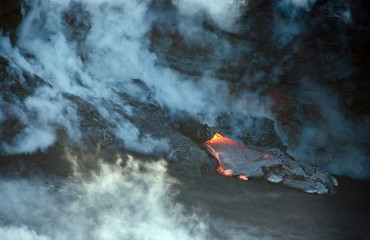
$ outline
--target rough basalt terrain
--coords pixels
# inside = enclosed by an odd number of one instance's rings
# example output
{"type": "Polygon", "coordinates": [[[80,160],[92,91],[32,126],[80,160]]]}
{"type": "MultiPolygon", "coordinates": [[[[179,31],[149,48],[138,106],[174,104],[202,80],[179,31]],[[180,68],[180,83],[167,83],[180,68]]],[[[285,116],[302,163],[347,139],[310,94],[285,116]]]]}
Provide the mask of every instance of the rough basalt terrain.
{"type": "MultiPolygon", "coordinates": [[[[0,50],[0,83],[1,107],[0,138],[2,142],[1,156],[2,166],[7,166],[10,158],[26,162],[36,154],[51,154],[56,158],[63,159],[67,151],[88,152],[99,150],[100,154],[115,154],[131,152],[160,155],[167,159],[172,169],[186,176],[199,177],[206,171],[215,171],[218,162],[204,150],[203,143],[211,138],[215,131],[236,136],[242,143],[271,153],[278,161],[273,165],[261,165],[259,177],[309,192],[325,193],[332,191],[335,181],[327,171],[289,156],[287,151],[305,143],[300,142],[307,126],[318,129],[329,120],[325,118],[325,98],[316,100],[314,92],[300,76],[310,79],[309,85],[320,85],[336,92],[337,103],[344,109],[346,119],[355,123],[368,121],[369,111],[368,56],[370,32],[366,16],[369,4],[362,1],[358,5],[348,2],[353,13],[353,22],[347,24],[345,17],[346,1],[317,1],[310,12],[304,13],[301,21],[305,21],[305,31],[295,35],[285,43],[277,44],[274,27],[289,22],[291,17],[272,3],[265,1],[251,1],[248,6],[242,5],[244,13],[238,21],[241,28],[237,31],[229,32],[219,27],[207,17],[202,23],[204,34],[190,39],[183,36],[175,22],[165,20],[176,14],[177,9],[168,0],[161,4],[151,3],[154,11],[167,13],[154,21],[147,35],[152,53],[156,55],[156,64],[188,76],[194,81],[205,75],[227,82],[230,94],[237,99],[247,92],[255,93],[258,99],[268,99],[268,106],[271,110],[268,117],[257,114],[245,119],[238,119],[232,111],[218,115],[216,123],[208,125],[187,113],[177,115],[154,99],[151,87],[140,79],[131,79],[131,84],[144,94],[139,98],[124,91],[115,93],[121,97],[119,103],[100,96],[88,99],[66,92],[60,92],[54,98],[76,109],[77,119],[75,123],[80,131],[79,136],[74,138],[62,121],[50,124],[57,135],[51,148],[39,149],[36,153],[7,155],[7,148],[23,137],[28,128],[26,120],[37,113],[27,110],[28,98],[53,88],[51,83],[17,65],[0,50]],[[140,146],[127,147],[128,143],[116,136],[114,120],[124,121],[133,126],[139,131],[140,146]],[[104,106],[111,118],[103,115],[97,105],[104,106]],[[161,147],[151,147],[152,140],[161,142],[161,147]],[[340,70],[349,64],[352,70],[344,73],[340,70]],[[307,94],[299,94],[298,89],[307,94]],[[340,35],[347,38],[334,37],[340,35]]],[[[90,16],[78,3],[72,1],[69,11],[61,16],[66,26],[64,33],[67,40],[82,46],[91,27],[90,16]]],[[[13,4],[1,3],[0,25],[3,36],[10,35],[13,45],[17,40],[17,27],[22,22],[21,2],[15,0],[13,4]]],[[[310,142],[312,151],[318,154],[328,151],[332,135],[331,131],[322,144],[310,142]]],[[[78,48],[81,59],[85,61],[85,53],[78,48]]],[[[45,168],[49,163],[45,161],[37,167],[45,168]]],[[[358,144],[363,147],[368,143],[366,139],[358,144]]],[[[32,62],[33,55],[24,57],[32,62]]],[[[328,164],[322,163],[324,169],[328,164]]]]}
{"type": "MultiPolygon", "coordinates": [[[[130,106],[135,114],[130,114],[123,108],[106,100],[101,103],[110,105],[112,111],[118,114],[123,119],[128,119],[143,135],[148,134],[153,138],[166,139],[170,149],[162,153],[168,160],[170,167],[182,175],[192,177],[200,177],[204,171],[215,171],[218,162],[206,152],[203,143],[211,138],[214,133],[221,130],[200,123],[191,118],[184,117],[179,120],[171,120],[167,113],[154,103],[143,103],[123,93],[122,97],[130,106]]],[[[72,142],[61,127],[58,140],[54,147],[43,152],[49,154],[58,159],[60,170],[57,165],[50,171],[63,175],[67,174],[71,167],[64,159],[69,151],[78,151],[87,153],[95,152],[99,147],[99,157],[107,154],[112,155],[127,152],[122,141],[116,138],[114,134],[110,129],[109,124],[99,113],[95,106],[74,95],[66,93],[60,96],[71,104],[77,106],[78,115],[80,119],[80,127],[82,134],[80,142],[72,142]]],[[[281,182],[285,185],[308,192],[326,193],[333,190],[332,176],[327,172],[297,161],[279,149],[270,149],[271,155],[268,160],[275,158],[279,160],[272,165],[261,164],[258,169],[260,174],[247,175],[253,177],[263,177],[272,182],[281,182]]],[[[15,101],[21,101],[34,92],[39,87],[53,87],[36,75],[32,75],[22,68],[15,66],[5,58],[1,58],[2,94],[4,100],[3,107],[15,101]]],[[[5,121],[1,124],[1,139],[10,144],[16,139],[25,128],[25,124],[21,120],[10,114],[10,109],[5,121]]],[[[281,144],[273,130],[269,132],[263,132],[259,135],[255,135],[254,139],[259,138],[256,142],[269,143],[277,139],[278,141],[272,142],[272,146],[281,144]],[[267,140],[270,135],[271,139],[267,140]]],[[[27,160],[36,157],[32,155],[2,156],[2,165],[8,164],[7,158],[13,159],[12,165],[17,165],[17,160],[27,165],[27,160]]],[[[40,161],[33,164],[42,169],[50,169],[54,162],[40,161]]]]}

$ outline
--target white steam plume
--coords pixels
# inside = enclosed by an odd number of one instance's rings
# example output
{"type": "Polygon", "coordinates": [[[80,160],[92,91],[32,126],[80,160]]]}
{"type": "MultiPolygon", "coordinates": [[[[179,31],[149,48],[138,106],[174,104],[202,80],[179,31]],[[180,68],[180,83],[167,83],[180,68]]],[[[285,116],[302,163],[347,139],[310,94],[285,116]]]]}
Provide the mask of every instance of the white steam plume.
{"type": "Polygon", "coordinates": [[[207,224],[200,217],[193,213],[186,212],[182,206],[173,201],[174,192],[171,190],[175,180],[166,174],[166,165],[164,161],[150,162],[144,163],[129,157],[125,167],[121,167],[120,158],[114,165],[108,165],[100,162],[100,171],[90,177],[82,177],[77,173],[74,181],[65,181],[54,184],[52,180],[46,185],[44,181],[38,180],[4,179],[0,181],[0,191],[1,195],[0,204],[0,235],[3,240],[18,239],[26,240],[37,239],[52,239],[56,240],[67,239],[85,240],[92,239],[205,239],[207,235],[207,224]]]}
{"type": "MultiPolygon", "coordinates": [[[[214,22],[220,28],[224,30],[232,32],[236,30],[236,22],[242,13],[241,5],[247,5],[247,2],[245,1],[220,0],[209,1],[205,0],[175,0],[174,3],[179,9],[181,14],[185,15],[187,18],[196,19],[203,13],[206,13],[214,22]]],[[[200,21],[198,24],[202,24],[200,21]]]]}
{"type": "MultiPolygon", "coordinates": [[[[159,64],[160,58],[151,49],[150,34],[156,18],[167,17],[153,10],[147,1],[138,1],[109,0],[101,1],[78,0],[73,1],[41,0],[28,2],[29,6],[17,33],[17,41],[12,46],[8,37],[0,36],[0,54],[11,61],[14,66],[25,69],[40,76],[52,85],[52,88],[42,87],[22,101],[16,100],[9,106],[1,101],[0,118],[1,124],[11,115],[19,119],[26,125],[22,132],[10,142],[0,142],[0,149],[9,154],[20,153],[31,153],[39,149],[44,150],[51,146],[57,139],[57,129],[62,127],[73,141],[78,141],[84,136],[81,132],[78,108],[73,102],[64,98],[64,93],[76,95],[86,102],[95,106],[112,133],[130,149],[147,153],[168,152],[170,143],[165,139],[156,139],[145,133],[140,133],[141,129],[106,105],[102,105],[103,101],[120,105],[127,115],[132,115],[131,106],[121,98],[120,92],[142,101],[147,101],[146,96],[150,95],[152,101],[174,114],[185,112],[203,123],[215,125],[217,117],[223,113],[232,114],[230,122],[249,121],[250,117],[266,117],[274,120],[269,108],[269,102],[259,96],[261,92],[241,92],[238,96],[230,94],[229,84],[214,78],[211,72],[222,65],[230,59],[235,60],[235,55],[242,60],[251,57],[251,65],[245,70],[256,73],[242,76],[245,85],[255,85],[260,80],[264,85],[268,81],[278,82],[284,68],[279,65],[288,56],[282,56],[282,60],[274,68],[274,74],[268,74],[264,67],[271,65],[271,59],[246,40],[236,47],[213,31],[204,27],[205,21],[222,30],[232,32],[238,27],[237,21],[242,13],[238,7],[247,1],[208,1],[180,0],[172,1],[175,18],[165,19],[183,37],[185,44],[205,46],[212,52],[209,57],[215,57],[211,64],[218,65],[213,69],[200,69],[201,76],[193,77],[174,70],[163,64],[159,64]],[[131,79],[140,79],[149,90],[147,92],[134,86],[131,79]],[[261,61],[261,67],[254,69],[254,61],[261,61]]],[[[300,50],[293,40],[296,35],[303,33],[307,30],[305,19],[301,18],[301,13],[307,14],[317,1],[311,0],[284,0],[272,4],[286,14],[285,18],[275,22],[274,30],[275,37],[278,41],[276,48],[292,47],[296,51],[300,50]]],[[[317,155],[309,153],[309,146],[314,140],[315,128],[308,128],[302,134],[301,145],[295,150],[290,149],[291,153],[296,153],[294,157],[315,163],[313,160],[317,155]]],[[[357,168],[347,168],[349,160],[325,160],[319,159],[319,163],[330,168],[333,173],[356,172],[357,168]]],[[[353,166],[360,166],[369,161],[365,154],[360,160],[355,160],[353,166]]],[[[332,127],[330,131],[334,137],[336,132],[332,127]]],[[[355,150],[347,150],[345,156],[355,150]]],[[[338,155],[329,154],[328,157],[333,158],[338,155]]],[[[340,139],[347,139],[344,134],[340,139]]]]}
{"type": "MultiPolygon", "coordinates": [[[[163,107],[169,108],[171,112],[184,111],[194,115],[206,113],[206,119],[211,121],[220,109],[227,109],[226,105],[223,100],[227,98],[228,93],[226,84],[214,79],[205,78],[195,81],[168,68],[156,66],[156,55],[149,51],[149,42],[146,35],[151,28],[151,19],[147,1],[55,1],[30,1],[31,7],[20,27],[19,36],[16,46],[12,47],[6,37],[1,37],[1,47],[3,51],[11,61],[31,72],[37,74],[52,85],[51,89],[41,89],[25,100],[26,108],[16,115],[28,125],[21,134],[22,140],[14,142],[12,146],[3,145],[8,153],[32,152],[38,149],[44,149],[53,144],[56,138],[53,123],[64,125],[70,137],[76,141],[80,138],[75,106],[66,104],[64,100],[54,101],[63,93],[73,94],[94,105],[99,105],[100,99],[109,99],[120,106],[125,104],[117,94],[123,92],[140,99],[143,95],[132,90],[131,79],[141,79],[153,92],[154,99],[163,107]],[[81,5],[81,10],[87,12],[85,21],[91,25],[83,41],[78,43],[70,35],[72,31],[64,30],[70,28],[62,16],[75,8],[76,3],[81,5]],[[38,141],[34,136],[38,134],[42,134],[38,141]],[[36,112],[36,119],[30,112],[36,112]],[[25,146],[29,141],[34,144],[25,146]],[[50,112],[49,106],[53,106],[50,112]]],[[[127,132],[127,127],[121,126],[117,132],[118,137],[131,144],[125,147],[138,146],[144,140],[140,139],[138,130],[127,132]]],[[[99,112],[104,112],[104,107],[99,107],[99,112]]],[[[165,140],[159,140],[161,146],[165,140]]],[[[105,119],[109,121],[111,114],[105,119]]]]}

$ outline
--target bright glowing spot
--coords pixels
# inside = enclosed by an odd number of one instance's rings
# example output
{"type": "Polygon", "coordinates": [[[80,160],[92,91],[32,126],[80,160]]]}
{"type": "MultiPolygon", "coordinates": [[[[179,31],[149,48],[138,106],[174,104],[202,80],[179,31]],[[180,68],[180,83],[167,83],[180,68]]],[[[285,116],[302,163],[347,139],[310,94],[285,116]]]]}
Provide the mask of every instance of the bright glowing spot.
{"type": "Polygon", "coordinates": [[[239,179],[247,181],[249,179],[243,174],[237,176],[239,179]]]}
{"type": "Polygon", "coordinates": [[[240,145],[240,144],[232,140],[225,137],[218,133],[215,133],[212,139],[209,140],[205,142],[205,144],[209,149],[212,153],[212,154],[218,161],[219,165],[217,169],[217,172],[222,175],[230,177],[237,176],[239,179],[247,181],[249,179],[243,174],[237,175],[237,174],[232,171],[233,170],[227,169],[225,170],[221,161],[219,155],[216,151],[211,145],[216,144],[216,145],[219,143],[226,142],[229,144],[236,145],[240,145]]]}

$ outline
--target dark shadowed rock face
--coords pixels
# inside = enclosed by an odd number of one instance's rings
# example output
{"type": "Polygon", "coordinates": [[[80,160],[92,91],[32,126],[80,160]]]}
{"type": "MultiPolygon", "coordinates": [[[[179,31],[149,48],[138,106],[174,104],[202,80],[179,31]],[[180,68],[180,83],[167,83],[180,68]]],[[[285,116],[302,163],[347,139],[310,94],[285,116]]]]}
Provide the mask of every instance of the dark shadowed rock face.
{"type": "MultiPolygon", "coordinates": [[[[129,104],[134,114],[130,114],[122,107],[108,100],[99,100],[104,104],[110,106],[112,112],[119,114],[123,120],[127,120],[137,128],[142,135],[150,134],[152,138],[167,139],[170,151],[162,153],[167,157],[171,168],[185,176],[198,177],[205,171],[214,171],[217,162],[209,156],[202,147],[203,143],[211,138],[213,134],[221,129],[227,130],[227,119],[220,120],[219,127],[211,127],[202,124],[193,119],[186,117],[173,121],[161,107],[155,103],[142,102],[126,94],[122,94],[122,99],[129,104]]],[[[101,116],[98,109],[92,104],[75,95],[64,93],[63,98],[68,101],[70,105],[76,107],[82,135],[79,142],[70,141],[62,127],[59,132],[57,143],[51,148],[49,153],[58,158],[60,163],[65,162],[60,167],[66,170],[59,170],[64,174],[69,171],[68,162],[60,160],[65,158],[65,154],[69,151],[90,153],[99,149],[100,155],[127,152],[124,142],[116,137],[108,121],[101,116]]],[[[249,177],[264,177],[268,180],[274,182],[283,182],[283,184],[310,192],[322,193],[328,191],[327,180],[331,177],[328,173],[298,162],[279,150],[262,151],[257,149],[252,151],[262,155],[270,154],[268,161],[259,161],[257,165],[249,166],[240,162],[235,167],[231,160],[230,168],[238,169],[249,177]],[[273,163],[270,159],[276,159],[273,163]]],[[[7,59],[2,58],[2,95],[8,103],[21,102],[31,95],[41,86],[52,87],[38,76],[33,76],[22,69],[12,65],[7,59]]],[[[274,132],[271,120],[261,120],[266,122],[264,131],[256,129],[254,134],[246,129],[242,139],[251,144],[262,147],[279,145],[281,142],[274,132]]],[[[15,137],[21,134],[25,127],[21,120],[14,115],[8,115],[1,125],[1,138],[10,144],[15,137]]],[[[41,159],[38,164],[41,168],[50,170],[48,164],[55,163],[41,160],[47,158],[47,153],[36,153],[41,159]]],[[[19,157],[11,157],[15,159],[33,159],[37,157],[30,155],[19,157]]],[[[136,80],[142,88],[147,88],[140,80],[136,80]]],[[[228,150],[229,154],[237,154],[237,150],[228,150]]],[[[253,125],[249,130],[254,129],[253,125]]]]}
{"type": "Polygon", "coordinates": [[[370,6],[367,0],[146,0],[0,0],[0,240],[27,239],[82,239],[142,239],[368,239],[370,216],[370,181],[354,179],[370,179],[370,122],[369,95],[370,6]],[[207,145],[216,133],[234,139],[207,145]],[[229,28],[225,26],[230,19],[237,23],[229,28]]]}
{"type": "MultiPolygon", "coordinates": [[[[185,129],[176,127],[171,121],[164,110],[157,104],[142,102],[122,93],[122,101],[129,105],[134,114],[130,114],[121,106],[108,99],[99,99],[100,103],[121,117],[123,121],[128,121],[139,130],[141,135],[149,134],[154,139],[168,139],[169,150],[158,154],[166,156],[170,164],[170,168],[186,176],[199,177],[203,171],[210,171],[216,167],[216,161],[203,151],[200,144],[190,139],[185,129]]],[[[26,159],[40,159],[40,163],[36,164],[43,169],[50,170],[55,162],[46,160],[48,153],[65,164],[60,170],[64,176],[70,167],[65,167],[71,164],[64,160],[69,151],[79,154],[97,152],[106,159],[119,153],[133,153],[126,149],[123,140],[117,138],[112,129],[111,123],[101,116],[97,107],[77,96],[67,93],[61,95],[70,105],[75,107],[78,117],[81,139],[77,141],[69,138],[62,126],[58,126],[58,140],[50,149],[43,153],[39,152],[30,155],[6,156],[5,151],[2,151],[3,164],[10,161],[3,160],[9,158],[22,162],[26,159]]],[[[0,127],[0,138],[10,145],[15,138],[20,137],[27,124],[6,107],[18,105],[22,107],[27,97],[32,96],[39,87],[52,87],[47,82],[21,68],[14,65],[6,58],[0,58],[1,95],[4,101],[1,106],[4,114],[0,127]]],[[[147,88],[139,79],[133,79],[143,88],[147,88]]],[[[200,131],[202,139],[206,139],[203,135],[206,131],[200,131]]],[[[202,125],[194,121],[198,127],[202,125]]],[[[58,172],[56,165],[56,170],[50,172],[58,172]]],[[[136,150],[140,152],[140,147],[136,150]]]]}
{"type": "MultiPolygon", "coordinates": [[[[173,118],[166,109],[153,99],[151,89],[141,79],[132,79],[132,83],[145,94],[140,99],[118,89],[119,102],[96,96],[90,101],[75,94],[64,92],[58,96],[76,111],[81,138],[77,141],[69,139],[66,129],[58,124],[54,126],[58,135],[55,145],[87,151],[100,148],[108,152],[127,152],[127,144],[115,134],[115,124],[100,112],[97,104],[101,104],[111,114],[137,128],[140,138],[163,139],[168,142],[168,149],[153,153],[166,156],[173,169],[187,176],[200,176],[202,171],[213,170],[217,163],[205,152],[201,145],[217,132],[232,134],[245,144],[264,151],[270,149],[277,161],[274,165],[259,165],[259,176],[264,176],[267,180],[277,182],[281,180],[284,184],[309,191],[310,187],[320,182],[329,186],[321,187],[317,185],[312,192],[323,192],[331,187],[326,183],[331,181],[328,173],[298,162],[286,154],[287,146],[294,149],[307,126],[317,129],[326,124],[325,98],[316,97],[315,90],[323,88],[332,90],[337,98],[336,103],[346,111],[346,121],[367,121],[369,114],[368,104],[369,76],[368,65],[369,31],[367,16],[369,5],[363,1],[357,4],[346,1],[316,1],[309,11],[302,11],[300,19],[279,6],[278,1],[252,1],[243,9],[244,13],[238,21],[238,31],[228,32],[219,28],[207,16],[202,21],[200,35],[186,38],[179,29],[177,8],[169,1],[158,3],[153,2],[151,11],[160,13],[147,34],[150,51],[156,55],[156,64],[172,69],[196,81],[202,76],[207,75],[228,83],[230,96],[237,98],[250,91],[268,104],[269,117],[252,115],[249,119],[239,119],[231,112],[220,113],[214,126],[199,122],[191,116],[173,118]],[[276,31],[280,27],[289,26],[297,23],[302,30],[292,35],[276,31]],[[346,19],[346,12],[349,8],[353,13],[351,24],[346,19]],[[310,85],[320,86],[311,90],[310,85]],[[349,66],[348,72],[341,70],[349,66]]],[[[22,134],[27,125],[9,106],[17,106],[21,112],[25,109],[25,101],[42,88],[53,88],[49,83],[13,63],[5,57],[0,56],[0,79],[1,107],[4,113],[0,123],[0,139],[9,144],[22,134]]],[[[82,4],[72,0],[67,9],[60,16],[66,41],[76,44],[81,61],[85,62],[86,53],[81,50],[92,27],[91,15],[82,4]]],[[[22,18],[19,1],[0,3],[0,27],[5,34],[16,29],[22,18]]],[[[325,151],[325,147],[315,145],[311,148],[316,152],[325,151]]],[[[136,150],[140,152],[140,145],[136,150]]]]}
{"type": "MultiPolygon", "coordinates": [[[[217,78],[230,82],[230,91],[237,95],[247,91],[258,92],[261,97],[271,98],[272,102],[272,109],[277,125],[291,140],[290,145],[300,136],[306,123],[313,125],[325,120],[322,113],[326,111],[322,98],[310,95],[310,85],[316,85],[333,92],[338,93],[338,102],[346,111],[346,116],[352,120],[367,118],[369,114],[368,97],[369,85],[367,81],[370,76],[367,57],[370,51],[369,47],[370,37],[369,18],[365,16],[370,10],[369,4],[364,1],[355,2],[347,1],[316,1],[311,10],[287,10],[274,1],[259,1],[249,3],[243,16],[239,21],[240,27],[239,31],[234,33],[225,32],[205,20],[202,35],[194,37],[193,42],[174,30],[176,22],[164,21],[160,19],[151,32],[151,49],[157,54],[159,63],[192,76],[199,76],[205,73],[213,74],[217,78]],[[279,32],[279,28],[285,29],[290,27],[302,29],[297,33],[279,32]],[[204,39],[202,45],[195,43],[198,38],[204,39]],[[223,47],[223,42],[227,42],[227,52],[223,47]],[[294,11],[301,11],[299,15],[294,16],[294,11]]],[[[164,9],[169,16],[175,14],[173,9],[164,9]]]]}
{"type": "Polygon", "coordinates": [[[92,148],[96,148],[98,146],[109,149],[111,149],[115,147],[119,147],[114,135],[109,129],[106,122],[100,115],[98,111],[95,106],[79,97],[78,96],[65,93],[64,97],[72,102],[70,103],[77,105],[77,109],[80,120],[80,129],[83,133],[82,140],[84,147],[92,148]]]}
{"type": "Polygon", "coordinates": [[[246,127],[240,127],[241,132],[238,137],[247,145],[265,149],[268,148],[278,148],[286,151],[287,147],[282,142],[279,136],[274,127],[275,123],[273,120],[266,118],[260,117],[262,118],[255,118],[250,126],[246,127]]]}
{"type": "Polygon", "coordinates": [[[0,139],[10,144],[16,136],[20,134],[25,127],[25,125],[20,118],[16,116],[15,109],[12,109],[13,104],[18,103],[22,103],[28,96],[32,95],[36,88],[44,86],[49,87],[53,87],[38,76],[30,73],[27,71],[11,63],[7,58],[0,56],[0,83],[1,101],[0,105],[4,119],[0,125],[0,139]]]}
{"type": "Polygon", "coordinates": [[[10,62],[10,60],[0,55],[0,80],[2,96],[6,102],[10,103],[13,101],[23,101],[26,97],[30,96],[37,87],[46,86],[53,87],[46,82],[40,77],[29,72],[17,66],[10,62]]]}
{"type": "Polygon", "coordinates": [[[1,1],[0,6],[0,30],[2,30],[4,34],[5,33],[6,33],[13,30],[17,28],[17,27],[20,23],[22,21],[23,17],[21,13],[21,4],[22,0],[14,0],[12,1],[1,1]]]}

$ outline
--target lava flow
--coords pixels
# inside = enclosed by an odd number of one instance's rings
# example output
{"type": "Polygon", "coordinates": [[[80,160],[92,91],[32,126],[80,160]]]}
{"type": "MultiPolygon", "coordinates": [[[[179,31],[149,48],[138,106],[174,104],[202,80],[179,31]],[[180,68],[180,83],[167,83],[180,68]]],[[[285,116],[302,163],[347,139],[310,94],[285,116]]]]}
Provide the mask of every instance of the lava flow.
{"type": "Polygon", "coordinates": [[[248,181],[247,180],[249,179],[243,174],[239,174],[230,169],[226,169],[221,161],[219,151],[216,151],[215,148],[219,148],[223,146],[228,146],[239,147],[243,149],[244,147],[243,145],[225,137],[218,133],[215,133],[212,139],[209,140],[204,143],[208,150],[218,161],[219,165],[217,169],[217,172],[225,176],[231,177],[235,176],[242,180],[248,181]]]}

